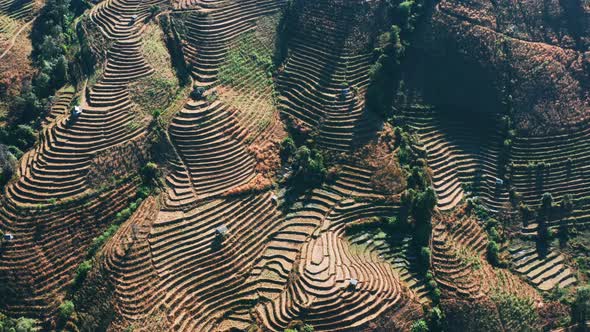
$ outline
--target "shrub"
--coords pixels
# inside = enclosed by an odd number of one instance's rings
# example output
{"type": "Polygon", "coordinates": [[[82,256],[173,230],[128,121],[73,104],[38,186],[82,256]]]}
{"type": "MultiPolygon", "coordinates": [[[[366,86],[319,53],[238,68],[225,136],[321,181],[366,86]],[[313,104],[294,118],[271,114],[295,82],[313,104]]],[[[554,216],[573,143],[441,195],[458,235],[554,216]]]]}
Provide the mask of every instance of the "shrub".
{"type": "Polygon", "coordinates": [[[306,324],[301,328],[301,332],[314,332],[314,328],[313,326],[309,324],[306,324]]]}
{"type": "Polygon", "coordinates": [[[76,277],[75,277],[73,285],[75,289],[76,288],[79,287],[84,281],[86,278],[88,273],[92,267],[92,261],[90,260],[86,260],[80,264],[77,269],[76,277]]]}
{"type": "Polygon", "coordinates": [[[400,218],[394,216],[386,219],[385,218],[384,225],[385,229],[387,233],[392,234],[407,231],[408,225],[406,221],[400,218]]]}
{"type": "Polygon", "coordinates": [[[160,109],[156,109],[154,110],[153,110],[152,114],[152,118],[155,120],[159,119],[162,113],[162,110],[160,109]]]}
{"type": "Polygon", "coordinates": [[[149,187],[145,186],[140,186],[136,194],[139,199],[143,199],[147,198],[150,194],[151,193],[151,189],[149,187]]]}
{"type": "Polygon", "coordinates": [[[495,227],[492,226],[488,231],[488,235],[490,240],[496,242],[500,242],[500,236],[498,232],[495,227]]]}
{"type": "Polygon", "coordinates": [[[442,295],[441,291],[438,287],[432,291],[431,294],[431,298],[434,304],[441,302],[440,301],[440,299],[442,295]]]}
{"type": "Polygon", "coordinates": [[[64,302],[59,306],[59,318],[63,321],[67,321],[72,315],[74,313],[75,307],[73,302],[69,300],[68,300],[64,302]]]}
{"type": "Polygon", "coordinates": [[[570,324],[570,318],[571,314],[569,306],[565,304],[555,301],[547,302],[539,309],[539,314],[543,327],[543,331],[553,330],[562,327],[566,326],[570,324]]]}
{"type": "Polygon", "coordinates": [[[36,326],[35,320],[27,318],[21,317],[16,320],[16,324],[15,331],[18,332],[32,332],[37,330],[35,326],[36,326]]]}
{"type": "Polygon", "coordinates": [[[93,239],[93,241],[88,250],[87,257],[89,258],[93,257],[106,241],[109,238],[118,230],[119,226],[120,225],[114,224],[113,224],[104,232],[100,236],[93,239]]]}
{"type": "Polygon", "coordinates": [[[427,323],[424,319],[420,319],[420,320],[414,322],[411,327],[410,331],[413,332],[426,332],[430,331],[427,323]]]}
{"type": "Polygon", "coordinates": [[[430,310],[427,315],[429,330],[436,331],[442,331],[444,323],[445,317],[444,313],[442,311],[439,306],[436,306],[430,310]]]}
{"type": "Polygon", "coordinates": [[[18,332],[30,332],[37,331],[40,329],[36,328],[37,322],[33,319],[21,317],[17,319],[14,319],[0,313],[0,331],[13,332],[11,331],[18,332]]]}

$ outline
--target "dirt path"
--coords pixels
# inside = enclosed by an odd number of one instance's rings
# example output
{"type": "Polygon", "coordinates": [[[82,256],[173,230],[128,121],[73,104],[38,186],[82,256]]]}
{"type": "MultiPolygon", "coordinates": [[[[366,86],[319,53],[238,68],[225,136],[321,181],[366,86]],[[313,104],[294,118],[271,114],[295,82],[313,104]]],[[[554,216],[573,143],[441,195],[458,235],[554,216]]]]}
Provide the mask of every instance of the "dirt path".
{"type": "Polygon", "coordinates": [[[0,59],[1,59],[11,50],[15,43],[17,38],[21,33],[24,30],[34,22],[36,18],[34,18],[22,26],[11,39],[9,44],[4,52],[0,55],[0,59]]]}

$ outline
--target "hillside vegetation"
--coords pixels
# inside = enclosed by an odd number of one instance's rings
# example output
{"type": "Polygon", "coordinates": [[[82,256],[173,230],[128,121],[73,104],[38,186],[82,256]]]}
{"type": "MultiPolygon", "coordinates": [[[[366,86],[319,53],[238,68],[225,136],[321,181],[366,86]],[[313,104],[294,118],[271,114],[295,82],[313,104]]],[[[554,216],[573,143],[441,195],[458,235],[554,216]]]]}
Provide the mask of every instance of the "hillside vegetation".
{"type": "Polygon", "coordinates": [[[582,331],[590,324],[589,159],[590,6],[582,1],[348,0],[50,0],[33,2],[0,0],[0,331],[412,331],[582,331]]]}

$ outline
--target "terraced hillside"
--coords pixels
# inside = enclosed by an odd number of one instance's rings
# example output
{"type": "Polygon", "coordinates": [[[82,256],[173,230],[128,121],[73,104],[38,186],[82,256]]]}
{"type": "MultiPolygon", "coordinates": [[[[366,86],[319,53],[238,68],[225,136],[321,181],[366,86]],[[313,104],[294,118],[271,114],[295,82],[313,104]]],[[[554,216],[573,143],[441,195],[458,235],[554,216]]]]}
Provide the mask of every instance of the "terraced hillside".
{"type": "MultiPolygon", "coordinates": [[[[276,120],[270,89],[256,88],[257,80],[266,78],[241,76],[241,73],[227,73],[232,82],[220,80],[217,75],[232,59],[226,59],[227,52],[239,52],[240,45],[248,42],[246,38],[251,38],[258,20],[277,13],[282,1],[249,1],[238,3],[221,1],[204,4],[203,15],[200,11],[189,12],[185,22],[187,30],[185,52],[187,60],[191,64],[195,85],[207,88],[206,95],[219,97],[209,97],[204,100],[190,100],[171,122],[169,131],[179,156],[176,169],[167,179],[172,189],[169,193],[171,204],[176,205],[186,204],[196,199],[207,198],[246,184],[257,177],[256,166],[257,162],[251,151],[256,137],[263,129],[271,143],[276,120]],[[263,127],[256,127],[258,121],[251,115],[254,108],[267,124],[263,127]]],[[[267,45],[257,45],[255,41],[252,45],[264,49],[267,45]]]]}
{"type": "MultiPolygon", "coordinates": [[[[1,222],[2,229],[13,232],[15,238],[12,244],[3,248],[1,276],[4,283],[17,294],[25,293],[34,294],[25,301],[15,301],[24,297],[10,294],[2,299],[7,311],[20,315],[38,315],[45,317],[55,312],[61,296],[57,295],[69,284],[72,273],[83,257],[85,249],[91,241],[124,206],[128,205],[138,184],[136,180],[129,180],[130,174],[123,174],[109,186],[98,188],[90,188],[87,176],[100,163],[108,168],[121,167],[121,155],[101,156],[121,145],[133,145],[132,141],[141,138],[144,126],[129,126],[134,121],[142,121],[135,113],[128,96],[127,84],[134,79],[150,74],[153,69],[146,66],[138,52],[140,37],[140,21],[134,21],[137,25],[129,24],[133,15],[147,16],[150,3],[138,2],[105,2],[93,8],[89,15],[106,37],[113,41],[113,46],[107,51],[107,59],[102,77],[88,90],[86,102],[81,105],[84,111],[78,118],[70,115],[72,95],[71,89],[59,92],[36,147],[22,158],[16,180],[6,187],[1,222]],[[42,279],[44,286],[31,288],[42,279]],[[58,253],[70,253],[65,256],[58,253]]],[[[132,152],[141,158],[141,150],[132,152]]]]}
{"type": "Polygon", "coordinates": [[[449,219],[444,218],[433,228],[432,243],[432,263],[434,267],[436,280],[444,291],[454,295],[450,297],[477,299],[497,291],[527,296],[538,300],[538,296],[532,287],[526,284],[514,274],[506,270],[494,268],[488,263],[485,257],[487,241],[487,236],[476,220],[466,218],[457,222],[449,222],[449,219]]]}
{"type": "Polygon", "coordinates": [[[278,78],[277,85],[280,91],[280,105],[282,113],[299,121],[305,126],[317,131],[319,144],[326,149],[337,151],[349,151],[353,146],[353,140],[368,134],[371,125],[365,120],[363,96],[369,81],[369,68],[373,57],[369,52],[350,46],[354,43],[352,31],[356,17],[362,9],[360,2],[350,2],[336,8],[330,6],[329,1],[318,1],[313,4],[308,4],[301,9],[300,17],[313,17],[313,19],[298,21],[289,40],[290,53],[278,78]]]}
{"type": "MultiPolygon", "coordinates": [[[[6,107],[35,107],[34,119],[0,129],[0,324],[4,316],[33,318],[40,331],[456,331],[550,329],[585,323],[576,313],[589,276],[586,233],[588,214],[588,122],[531,130],[532,117],[539,109],[524,114],[524,93],[517,84],[523,69],[513,64],[522,36],[502,24],[512,21],[499,14],[495,23],[475,14],[494,8],[507,12],[504,2],[474,6],[479,0],[457,4],[452,1],[274,0],[103,0],[65,9],[70,14],[58,48],[71,63],[47,71],[47,61],[31,61],[32,79],[22,84],[23,95],[6,107]],[[459,61],[439,64],[442,73],[457,66],[470,76],[499,71],[471,89],[458,78],[442,87],[437,71],[418,69],[424,60],[456,57],[459,61]],[[469,53],[460,34],[474,24],[482,44],[469,53]],[[487,68],[467,55],[488,55],[490,49],[499,54],[487,68]],[[373,97],[393,100],[391,109],[375,109],[373,97]],[[16,148],[25,132],[33,147],[23,153],[16,148]],[[468,94],[488,89],[490,93],[457,98],[452,89],[468,94]],[[443,101],[431,96],[432,88],[449,97],[443,101]],[[61,85],[43,91],[41,83],[61,85]],[[56,94],[36,98],[49,90],[56,94]]],[[[0,0],[0,53],[19,25],[32,21],[40,3],[0,0]]],[[[572,49],[546,63],[569,62],[568,73],[582,86],[589,64],[585,56],[575,57],[587,40],[577,36],[575,43],[540,41],[538,36],[530,40],[572,49]]],[[[581,34],[584,28],[570,22],[567,28],[581,34]]],[[[533,5],[521,3],[523,12],[533,5]]],[[[577,100],[573,113],[581,113],[577,100]]]]}
{"type": "Polygon", "coordinates": [[[23,26],[28,25],[29,21],[33,18],[36,8],[35,1],[11,0],[3,0],[0,4],[0,58],[2,58],[7,50],[12,45],[17,34],[22,30],[23,26]]]}
{"type": "MultiPolygon", "coordinates": [[[[574,206],[572,210],[562,216],[554,216],[549,223],[551,228],[561,225],[585,225],[588,221],[588,205],[586,201],[587,193],[585,189],[588,179],[586,152],[588,144],[588,134],[590,127],[588,123],[581,123],[586,128],[572,132],[555,135],[535,137],[519,137],[515,140],[512,155],[514,185],[527,205],[538,206],[544,193],[551,193],[557,202],[561,202],[566,196],[570,196],[574,206]]],[[[536,226],[534,222],[526,228],[526,232],[534,231],[536,226]]]]}
{"type": "Polygon", "coordinates": [[[453,118],[439,110],[418,108],[405,111],[402,116],[403,120],[416,131],[423,148],[427,154],[428,164],[433,173],[432,181],[438,197],[438,209],[443,210],[449,210],[455,207],[466,196],[479,196],[482,201],[489,209],[498,210],[508,199],[508,187],[502,183],[497,183],[500,173],[499,157],[502,141],[498,122],[486,121],[484,114],[465,115],[461,118],[453,118]],[[485,122],[492,125],[481,125],[485,122]]]}
{"type": "Polygon", "coordinates": [[[542,290],[550,290],[556,287],[565,288],[576,283],[576,277],[571,268],[568,267],[564,257],[557,252],[549,250],[549,254],[543,257],[533,248],[511,248],[511,254],[513,258],[515,266],[515,270],[526,277],[532,284],[542,290]]]}

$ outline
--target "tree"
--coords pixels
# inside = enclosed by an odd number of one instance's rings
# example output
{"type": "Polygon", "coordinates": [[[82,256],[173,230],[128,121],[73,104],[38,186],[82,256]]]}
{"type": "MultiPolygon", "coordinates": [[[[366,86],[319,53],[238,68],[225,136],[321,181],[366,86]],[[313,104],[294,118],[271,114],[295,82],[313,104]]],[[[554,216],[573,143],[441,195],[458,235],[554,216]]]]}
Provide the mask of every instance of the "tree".
{"type": "Polygon", "coordinates": [[[434,332],[443,330],[444,320],[445,320],[445,316],[443,312],[440,308],[439,306],[436,306],[430,310],[427,315],[429,330],[434,332]]]}
{"type": "Polygon", "coordinates": [[[296,184],[301,183],[308,185],[315,185],[319,184],[325,180],[327,173],[323,155],[317,150],[310,150],[306,145],[299,147],[295,153],[293,163],[293,167],[295,174],[296,184]]]}
{"type": "Polygon", "coordinates": [[[590,286],[586,285],[577,288],[574,300],[571,305],[572,322],[582,325],[586,325],[586,321],[590,320],[590,286]]]}
{"type": "Polygon", "coordinates": [[[43,107],[42,103],[33,91],[31,84],[25,84],[20,95],[16,96],[10,103],[8,118],[10,124],[15,125],[13,124],[27,123],[38,117],[43,107]]]}
{"type": "Polygon", "coordinates": [[[282,159],[285,160],[289,159],[297,149],[294,141],[292,137],[288,136],[281,142],[280,150],[280,154],[282,159]]]}
{"type": "Polygon", "coordinates": [[[150,9],[150,17],[154,17],[160,10],[160,6],[156,5],[151,5],[149,11],[150,9]]]}
{"type": "Polygon", "coordinates": [[[30,126],[26,125],[18,125],[14,133],[14,137],[19,148],[25,150],[33,146],[37,138],[34,130],[30,126]]]}
{"type": "Polygon", "coordinates": [[[160,175],[160,171],[157,165],[153,162],[149,162],[144,166],[142,167],[141,172],[143,179],[146,184],[156,184],[160,175]]]}
{"type": "Polygon", "coordinates": [[[491,240],[488,242],[487,251],[487,256],[490,263],[495,266],[498,266],[500,262],[499,256],[500,248],[498,244],[495,241],[491,240]]]}
{"type": "Polygon", "coordinates": [[[574,207],[574,199],[572,194],[566,194],[563,198],[561,204],[561,208],[566,212],[572,211],[574,207]]]}
{"type": "Polygon", "coordinates": [[[548,215],[549,214],[551,209],[553,206],[553,198],[551,194],[552,193],[544,193],[541,199],[541,206],[540,210],[544,215],[548,215]]]}
{"type": "Polygon", "coordinates": [[[416,240],[419,245],[425,245],[429,241],[432,226],[431,225],[431,216],[437,201],[435,190],[431,187],[427,187],[426,190],[417,193],[413,202],[412,213],[415,220],[415,236],[416,240]]]}
{"type": "Polygon", "coordinates": [[[17,163],[16,159],[8,149],[5,145],[0,144],[0,187],[6,184],[13,176],[17,167],[17,163]]]}
{"type": "Polygon", "coordinates": [[[78,266],[76,276],[74,280],[74,287],[79,287],[84,280],[86,279],[88,273],[92,267],[92,261],[90,260],[86,260],[83,262],[78,266]]]}
{"type": "Polygon", "coordinates": [[[541,199],[540,207],[538,215],[538,221],[537,236],[538,244],[542,247],[545,245],[550,236],[548,227],[547,222],[549,217],[550,217],[553,206],[553,196],[549,193],[544,193],[541,199]]]}
{"type": "Polygon", "coordinates": [[[429,247],[423,246],[420,251],[420,255],[421,269],[425,272],[429,269],[430,265],[431,255],[431,251],[429,247]]]}
{"type": "Polygon", "coordinates": [[[382,36],[388,40],[383,47],[378,49],[379,57],[376,62],[371,68],[369,74],[371,80],[366,94],[366,102],[369,109],[385,117],[390,117],[393,105],[393,97],[397,91],[401,77],[400,72],[400,62],[406,48],[402,45],[400,35],[401,30],[397,25],[392,25],[391,30],[382,36]]]}
{"type": "Polygon", "coordinates": [[[63,86],[68,80],[68,64],[65,56],[61,55],[58,59],[53,71],[53,78],[55,86],[63,86]]]}

